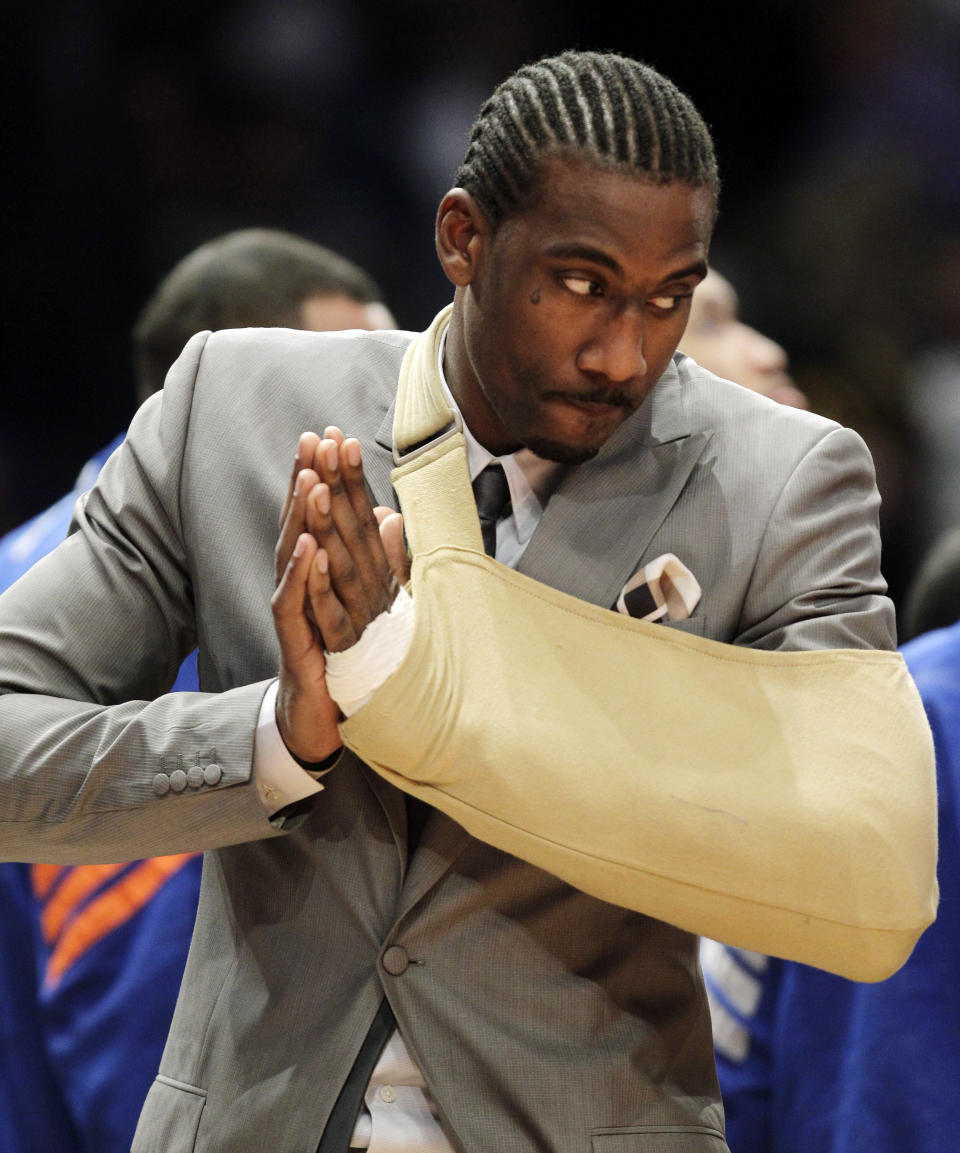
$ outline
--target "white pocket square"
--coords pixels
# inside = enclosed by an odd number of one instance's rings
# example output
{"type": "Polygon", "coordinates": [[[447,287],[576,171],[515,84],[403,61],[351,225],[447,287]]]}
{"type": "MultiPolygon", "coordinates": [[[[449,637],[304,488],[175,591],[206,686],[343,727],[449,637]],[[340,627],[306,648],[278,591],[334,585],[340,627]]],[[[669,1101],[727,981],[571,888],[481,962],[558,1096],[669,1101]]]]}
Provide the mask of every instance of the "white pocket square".
{"type": "Polygon", "coordinates": [[[689,617],[701,598],[702,593],[699,583],[687,567],[671,552],[655,558],[641,569],[625,584],[616,602],[616,610],[633,618],[651,621],[678,621],[689,617]]]}

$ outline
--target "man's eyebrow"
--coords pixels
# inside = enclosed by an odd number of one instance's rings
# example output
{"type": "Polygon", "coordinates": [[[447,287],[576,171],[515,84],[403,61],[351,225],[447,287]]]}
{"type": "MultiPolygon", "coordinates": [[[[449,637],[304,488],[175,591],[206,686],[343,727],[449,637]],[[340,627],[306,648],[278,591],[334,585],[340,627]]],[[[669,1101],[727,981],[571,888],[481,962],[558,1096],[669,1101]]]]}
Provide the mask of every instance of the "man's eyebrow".
{"type": "MultiPolygon", "coordinates": [[[[567,243],[549,246],[546,251],[548,256],[555,259],[590,262],[604,267],[619,276],[624,276],[624,271],[620,263],[608,253],[603,250],[585,244],[567,243]]],[[[701,259],[681,269],[672,272],[664,278],[663,283],[695,276],[701,281],[707,276],[708,268],[706,260],[701,259]]]]}
{"type": "Polygon", "coordinates": [[[706,260],[699,260],[684,268],[671,273],[664,279],[667,281],[683,279],[690,276],[697,276],[701,282],[706,277],[708,270],[708,266],[706,260]]]}
{"type": "Polygon", "coordinates": [[[577,260],[589,262],[602,266],[619,275],[623,275],[623,269],[619,262],[602,249],[598,249],[588,245],[572,243],[562,243],[547,247],[547,255],[556,259],[577,260]]]}

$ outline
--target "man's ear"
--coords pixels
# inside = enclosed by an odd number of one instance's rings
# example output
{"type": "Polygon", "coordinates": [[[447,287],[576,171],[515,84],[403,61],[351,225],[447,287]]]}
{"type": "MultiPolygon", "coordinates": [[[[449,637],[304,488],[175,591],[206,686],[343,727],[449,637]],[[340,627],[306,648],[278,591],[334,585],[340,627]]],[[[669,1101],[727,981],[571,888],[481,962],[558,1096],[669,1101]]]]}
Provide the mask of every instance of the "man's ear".
{"type": "Polygon", "coordinates": [[[464,287],[470,283],[475,275],[482,250],[490,234],[490,226],[479,205],[472,195],[462,188],[453,188],[443,198],[438,209],[435,232],[436,246],[441,265],[448,279],[457,287],[464,287]]]}

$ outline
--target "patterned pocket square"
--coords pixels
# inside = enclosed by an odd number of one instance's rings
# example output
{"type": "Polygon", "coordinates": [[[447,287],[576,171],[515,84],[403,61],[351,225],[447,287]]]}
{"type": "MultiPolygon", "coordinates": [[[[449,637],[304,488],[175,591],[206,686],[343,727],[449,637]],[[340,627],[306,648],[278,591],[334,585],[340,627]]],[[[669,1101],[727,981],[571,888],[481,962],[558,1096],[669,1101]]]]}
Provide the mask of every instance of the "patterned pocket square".
{"type": "Polygon", "coordinates": [[[701,598],[701,588],[690,570],[671,552],[658,557],[639,570],[624,586],[616,603],[616,610],[637,619],[666,622],[687,619],[701,598]]]}

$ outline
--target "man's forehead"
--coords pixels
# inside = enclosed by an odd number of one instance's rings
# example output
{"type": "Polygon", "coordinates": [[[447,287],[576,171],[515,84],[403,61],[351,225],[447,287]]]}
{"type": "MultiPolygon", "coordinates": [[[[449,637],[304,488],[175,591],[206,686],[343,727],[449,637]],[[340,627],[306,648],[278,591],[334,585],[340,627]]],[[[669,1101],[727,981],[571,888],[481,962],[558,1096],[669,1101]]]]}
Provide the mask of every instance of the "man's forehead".
{"type": "Polygon", "coordinates": [[[679,177],[670,177],[657,174],[641,166],[615,160],[582,148],[574,149],[565,148],[544,153],[534,182],[541,196],[549,185],[559,180],[568,184],[582,183],[588,185],[605,176],[615,176],[627,181],[633,181],[640,187],[681,187],[694,191],[703,191],[705,200],[715,208],[717,196],[716,191],[711,185],[692,183],[679,177]]]}
{"type": "Polygon", "coordinates": [[[705,261],[715,217],[715,195],[710,187],[696,187],[682,181],[658,182],[635,170],[594,162],[587,156],[553,157],[544,172],[537,202],[514,218],[546,245],[561,249],[594,242],[602,247],[609,245],[619,249],[656,251],[664,260],[693,253],[694,263],[705,261]]]}

